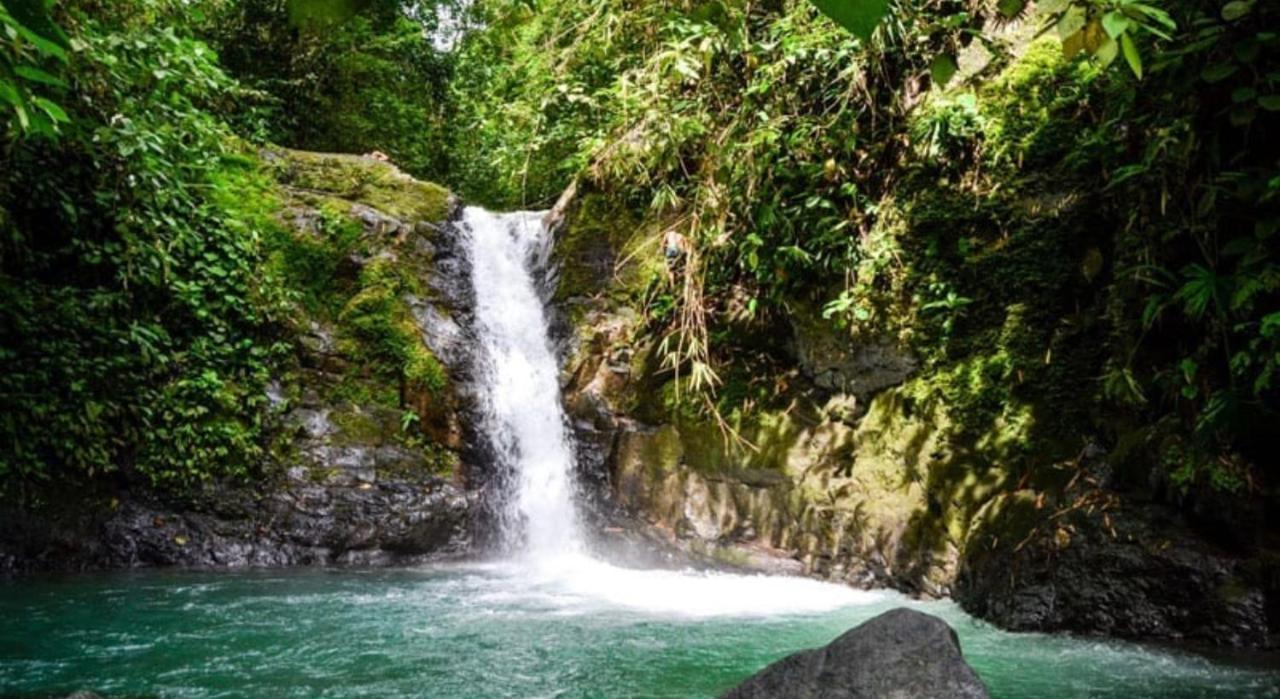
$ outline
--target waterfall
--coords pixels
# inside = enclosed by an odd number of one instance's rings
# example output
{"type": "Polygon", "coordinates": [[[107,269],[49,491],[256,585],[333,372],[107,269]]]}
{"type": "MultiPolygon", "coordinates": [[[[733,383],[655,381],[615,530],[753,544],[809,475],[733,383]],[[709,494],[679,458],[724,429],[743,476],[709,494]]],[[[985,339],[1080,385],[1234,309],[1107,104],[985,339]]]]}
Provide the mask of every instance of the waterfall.
{"type": "Polygon", "coordinates": [[[545,302],[533,273],[546,265],[552,241],[539,212],[492,213],[477,207],[467,207],[461,225],[469,238],[480,362],[481,405],[487,433],[512,486],[502,521],[503,535],[508,543],[523,542],[524,551],[533,558],[576,553],[582,548],[575,494],[572,450],[562,407],[557,363],[548,335],[545,302]]]}
{"type": "Polygon", "coordinates": [[[473,206],[464,210],[460,227],[470,248],[477,341],[477,374],[483,430],[489,437],[502,471],[505,500],[501,521],[503,539],[519,554],[511,560],[495,563],[520,593],[530,595],[542,604],[566,605],[575,609],[626,609],[685,616],[751,616],[828,610],[877,599],[876,595],[811,580],[692,571],[649,570],[620,567],[589,555],[583,542],[575,491],[574,456],[562,406],[557,362],[548,334],[547,299],[539,274],[547,268],[552,242],[540,212],[493,213],[473,206]]]}

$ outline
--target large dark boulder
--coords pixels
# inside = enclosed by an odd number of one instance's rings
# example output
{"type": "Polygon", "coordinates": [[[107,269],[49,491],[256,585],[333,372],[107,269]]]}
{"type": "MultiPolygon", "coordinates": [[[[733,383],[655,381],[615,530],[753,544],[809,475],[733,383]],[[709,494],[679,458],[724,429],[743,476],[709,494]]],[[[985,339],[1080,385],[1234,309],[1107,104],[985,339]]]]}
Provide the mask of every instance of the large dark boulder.
{"type": "Polygon", "coordinates": [[[1068,510],[1066,505],[1037,506],[1037,493],[1024,491],[998,496],[975,518],[954,588],[955,598],[966,611],[1010,630],[1067,632],[1145,640],[1156,639],[1250,648],[1280,648],[1280,562],[1264,553],[1244,554],[1229,551],[1193,531],[1176,510],[1154,503],[1119,502],[1115,496],[1103,497],[1070,490],[1068,498],[1094,497],[1104,505],[1068,510]],[[1042,510],[1063,512],[1051,519],[1042,510]]]}
{"type": "Polygon", "coordinates": [[[799,652],[772,664],[725,694],[723,699],[784,699],[899,698],[928,697],[932,699],[988,697],[985,687],[964,660],[955,632],[939,618],[906,608],[898,608],[880,615],[847,632],[824,647],[799,652]]]}

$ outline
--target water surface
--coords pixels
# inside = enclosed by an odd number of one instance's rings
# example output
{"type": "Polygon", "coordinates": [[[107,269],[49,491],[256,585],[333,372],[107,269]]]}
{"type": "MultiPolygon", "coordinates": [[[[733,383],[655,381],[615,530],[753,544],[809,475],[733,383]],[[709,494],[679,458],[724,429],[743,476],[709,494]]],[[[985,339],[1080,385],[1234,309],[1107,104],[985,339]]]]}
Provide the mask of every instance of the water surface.
{"type": "Polygon", "coordinates": [[[996,697],[1280,697],[1280,675],[1254,667],[1233,667],[1188,654],[1116,642],[1032,634],[1008,634],[973,619],[948,602],[913,602],[891,592],[862,592],[805,580],[708,576],[585,567],[572,576],[508,563],[385,570],[306,570],[242,572],[149,571],[0,583],[0,695],[36,695],[90,688],[108,696],[211,697],[711,697],[776,659],[798,649],[824,644],[847,629],[891,607],[906,605],[946,618],[957,630],[968,659],[996,697]]]}

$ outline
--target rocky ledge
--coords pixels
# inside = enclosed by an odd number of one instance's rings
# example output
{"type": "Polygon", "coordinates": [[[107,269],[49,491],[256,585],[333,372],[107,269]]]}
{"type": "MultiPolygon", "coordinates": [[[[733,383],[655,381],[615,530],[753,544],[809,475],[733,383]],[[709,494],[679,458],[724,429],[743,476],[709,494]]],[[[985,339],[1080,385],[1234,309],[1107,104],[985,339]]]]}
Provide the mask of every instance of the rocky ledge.
{"type": "Polygon", "coordinates": [[[158,566],[215,567],[253,567],[324,564],[382,564],[414,562],[462,554],[471,546],[471,495],[437,478],[417,482],[394,480],[376,483],[318,484],[298,480],[261,497],[244,490],[228,490],[191,509],[176,508],[149,497],[124,500],[106,515],[71,516],[52,521],[43,514],[24,519],[11,513],[5,519],[0,547],[0,572],[71,571],[158,566]]]}
{"type": "Polygon", "coordinates": [[[884,613],[847,632],[826,646],[793,654],[772,664],[723,695],[723,699],[832,699],[843,698],[880,699],[923,697],[938,699],[985,699],[988,694],[983,684],[964,660],[956,633],[942,619],[906,608],[899,608],[884,613]]]}

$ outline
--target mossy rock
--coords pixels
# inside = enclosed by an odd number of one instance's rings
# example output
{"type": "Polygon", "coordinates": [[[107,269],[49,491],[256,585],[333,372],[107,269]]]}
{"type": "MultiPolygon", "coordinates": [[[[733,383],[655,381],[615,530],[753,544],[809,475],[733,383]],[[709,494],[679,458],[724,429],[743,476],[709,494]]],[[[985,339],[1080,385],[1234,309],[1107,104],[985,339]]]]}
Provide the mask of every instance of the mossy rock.
{"type": "Polygon", "coordinates": [[[674,472],[680,465],[684,455],[684,448],[680,434],[674,427],[666,425],[649,432],[627,432],[620,441],[617,462],[620,469],[627,472],[644,473],[651,477],[660,478],[666,474],[674,472]]]}
{"type": "Polygon", "coordinates": [[[331,413],[329,418],[336,429],[329,437],[331,443],[339,446],[377,445],[388,443],[394,438],[398,430],[398,417],[394,410],[378,406],[368,406],[348,405],[331,413]]]}
{"type": "Polygon", "coordinates": [[[660,232],[650,225],[644,225],[640,218],[613,198],[599,192],[589,192],[579,196],[572,204],[558,233],[553,255],[559,270],[559,280],[555,296],[556,301],[603,295],[622,301],[634,300],[639,297],[650,282],[661,275],[665,268],[659,242],[660,232]]]}
{"type": "Polygon", "coordinates": [[[345,154],[326,154],[279,149],[268,151],[267,160],[275,167],[279,181],[294,188],[362,204],[404,221],[440,222],[448,218],[453,203],[449,190],[436,184],[420,181],[402,172],[392,164],[367,157],[345,154]]]}

